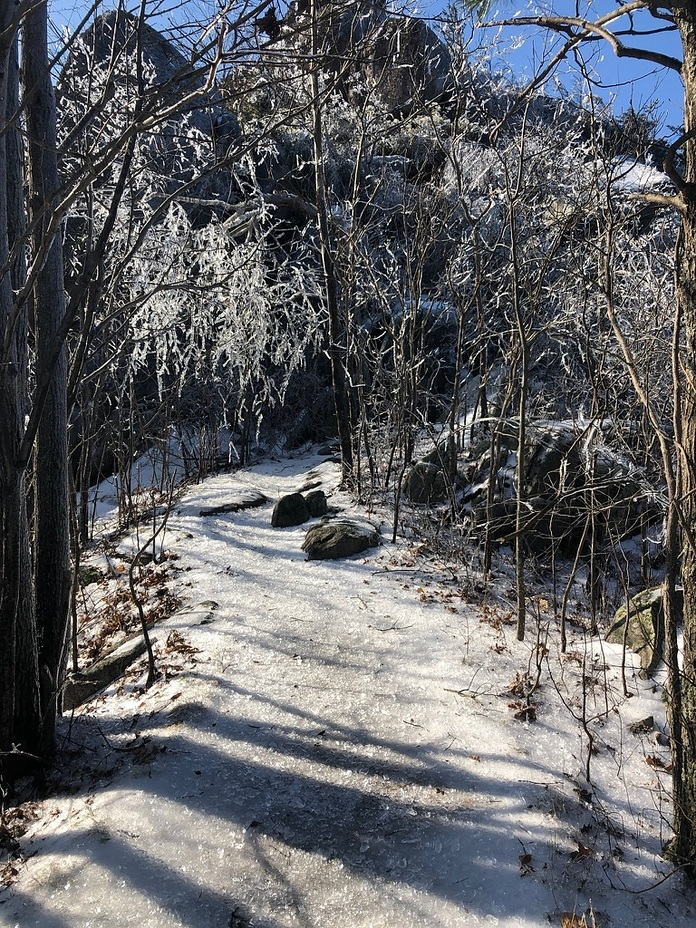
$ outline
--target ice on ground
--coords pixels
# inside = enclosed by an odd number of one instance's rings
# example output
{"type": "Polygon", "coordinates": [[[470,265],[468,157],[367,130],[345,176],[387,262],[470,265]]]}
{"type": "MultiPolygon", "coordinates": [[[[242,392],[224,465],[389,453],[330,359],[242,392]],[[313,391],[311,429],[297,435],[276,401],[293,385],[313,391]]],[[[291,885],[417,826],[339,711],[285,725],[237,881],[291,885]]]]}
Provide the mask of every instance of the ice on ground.
{"type": "Polygon", "coordinates": [[[22,840],[24,859],[18,879],[0,895],[0,925],[47,928],[184,928],[423,928],[586,926],[692,926],[696,911],[678,875],[663,881],[670,868],[659,854],[668,835],[669,785],[664,747],[628,732],[628,722],[650,715],[664,721],[659,695],[627,668],[632,698],[622,696],[620,651],[576,632],[567,655],[559,655],[553,618],[543,618],[540,636],[519,644],[503,604],[472,605],[456,576],[422,560],[414,545],[387,543],[392,531],[385,523],[382,548],[344,562],[306,561],[301,549],[306,527],[272,529],[269,515],[278,496],[319,480],[332,505],[354,510],[339,488],[337,465],[313,457],[269,463],[209,480],[189,492],[170,516],[165,545],[176,552],[183,609],[163,623],[160,635],[176,631],[186,643],[163,677],[149,691],[117,686],[63,723],[65,745],[92,746],[96,759],[76,793],[44,800],[37,822],[22,840]],[[269,505],[231,514],[199,516],[242,488],[257,489],[269,497],[269,505]],[[540,677],[532,716],[520,695],[523,675],[540,677]],[[589,730],[592,734],[591,783],[585,781],[589,730]]]}

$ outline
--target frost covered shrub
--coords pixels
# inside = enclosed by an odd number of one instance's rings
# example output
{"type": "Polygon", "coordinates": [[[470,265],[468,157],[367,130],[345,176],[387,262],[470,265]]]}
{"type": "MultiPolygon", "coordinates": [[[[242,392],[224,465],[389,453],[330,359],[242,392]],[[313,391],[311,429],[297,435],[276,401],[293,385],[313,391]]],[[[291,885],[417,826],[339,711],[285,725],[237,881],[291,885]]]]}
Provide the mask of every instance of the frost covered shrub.
{"type": "Polygon", "coordinates": [[[243,403],[247,413],[262,417],[264,408],[283,401],[291,375],[305,363],[307,349],[320,339],[324,318],[315,282],[305,268],[278,255],[262,229],[255,237],[241,244],[231,237],[221,222],[212,222],[200,230],[192,227],[182,207],[172,205],[162,226],[149,231],[140,250],[127,267],[123,281],[130,301],[135,306],[127,327],[129,367],[134,376],[154,358],[159,398],[181,397],[188,384],[204,384],[219,396],[221,417],[228,419],[243,403]]]}

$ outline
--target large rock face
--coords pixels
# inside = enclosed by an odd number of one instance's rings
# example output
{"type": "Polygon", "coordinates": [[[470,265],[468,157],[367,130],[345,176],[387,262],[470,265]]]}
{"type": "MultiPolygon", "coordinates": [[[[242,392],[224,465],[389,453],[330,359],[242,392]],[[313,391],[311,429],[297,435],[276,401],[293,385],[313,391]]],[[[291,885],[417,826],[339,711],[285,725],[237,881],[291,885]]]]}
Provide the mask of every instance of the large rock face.
{"type": "MultiPolygon", "coordinates": [[[[346,62],[355,61],[355,70],[376,88],[378,94],[394,114],[407,116],[421,105],[435,102],[446,103],[451,100],[453,89],[450,52],[433,30],[422,20],[408,16],[390,15],[383,0],[368,2],[358,0],[347,4],[322,3],[319,24],[320,39],[327,62],[337,72],[346,72],[346,62]]],[[[296,49],[305,50],[309,42],[309,3],[305,0],[297,0],[291,7],[284,21],[284,41],[296,49]]]]}
{"type": "MultiPolygon", "coordinates": [[[[164,35],[125,10],[111,10],[98,16],[88,29],[75,38],[69,56],[57,82],[57,103],[61,141],[68,156],[78,148],[81,157],[99,161],[99,153],[107,143],[127,131],[134,119],[148,126],[138,134],[135,161],[161,180],[148,193],[154,202],[159,195],[170,193],[183,183],[189,183],[214,162],[220,127],[224,124],[227,132],[233,131],[217,100],[206,85],[205,67],[200,63],[188,61],[164,35]],[[142,93],[136,77],[140,67],[143,75],[142,93]],[[94,115],[83,123],[85,112],[94,115]]],[[[196,183],[187,192],[190,198],[230,196],[230,174],[225,170],[196,183]]]]}
{"type": "Polygon", "coordinates": [[[453,88],[451,77],[451,58],[447,49],[430,27],[421,20],[404,17],[387,17],[377,33],[366,69],[367,74],[374,80],[379,94],[394,113],[407,115],[424,103],[438,102],[445,103],[450,101],[453,88]]]}
{"type": "MultiPolygon", "coordinates": [[[[593,511],[595,540],[609,534],[613,537],[625,537],[636,532],[644,514],[651,515],[651,490],[637,469],[630,467],[601,442],[588,443],[584,431],[575,426],[557,422],[536,422],[528,424],[526,447],[525,514],[523,527],[525,542],[530,549],[540,552],[553,546],[573,554],[585,533],[588,514],[593,511]]],[[[515,491],[517,436],[517,424],[511,420],[501,424],[497,434],[498,464],[494,475],[495,491],[490,512],[486,503],[490,473],[489,441],[482,443],[475,462],[469,469],[470,486],[465,492],[465,500],[471,504],[472,522],[476,529],[487,525],[497,539],[512,538],[516,527],[516,495],[515,491]]]]}

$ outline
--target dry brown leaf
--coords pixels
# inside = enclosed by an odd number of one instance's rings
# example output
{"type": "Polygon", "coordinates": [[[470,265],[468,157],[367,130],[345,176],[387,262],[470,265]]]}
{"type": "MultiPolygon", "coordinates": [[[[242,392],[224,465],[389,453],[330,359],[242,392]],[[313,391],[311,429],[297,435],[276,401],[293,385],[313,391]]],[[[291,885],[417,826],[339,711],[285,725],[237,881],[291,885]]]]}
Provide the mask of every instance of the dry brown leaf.
{"type": "Polygon", "coordinates": [[[194,654],[200,651],[193,646],[176,630],[172,630],[169,634],[166,640],[165,649],[167,653],[171,653],[176,652],[182,654],[194,654]]]}
{"type": "Polygon", "coordinates": [[[577,851],[571,852],[570,856],[571,860],[577,860],[594,856],[594,849],[584,845],[581,841],[576,841],[578,847],[577,851]]]}
{"type": "Polygon", "coordinates": [[[672,764],[664,761],[658,755],[647,755],[645,759],[647,765],[655,769],[670,773],[672,770],[672,764]]]}

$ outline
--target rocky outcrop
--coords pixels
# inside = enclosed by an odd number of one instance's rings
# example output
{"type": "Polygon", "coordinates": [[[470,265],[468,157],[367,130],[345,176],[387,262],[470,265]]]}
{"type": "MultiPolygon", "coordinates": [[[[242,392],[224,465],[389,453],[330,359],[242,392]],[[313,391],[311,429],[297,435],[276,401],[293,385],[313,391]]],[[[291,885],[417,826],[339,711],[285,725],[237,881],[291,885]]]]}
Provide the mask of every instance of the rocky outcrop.
{"type": "MultiPolygon", "coordinates": [[[[432,29],[419,18],[389,14],[383,0],[372,2],[356,0],[352,3],[334,5],[330,2],[321,3],[319,34],[327,64],[341,75],[341,86],[350,98],[351,93],[347,76],[347,62],[354,61],[354,70],[363,76],[394,115],[407,116],[424,104],[450,102],[453,94],[452,63],[448,49],[432,29]]],[[[301,51],[309,47],[309,4],[304,0],[297,0],[290,8],[280,31],[281,41],[301,51]]]]}
{"type": "Polygon", "coordinates": [[[350,521],[338,520],[319,524],[311,527],[307,532],[302,548],[307,554],[309,560],[318,559],[336,559],[348,557],[379,545],[380,541],[379,533],[374,527],[350,521]]]}
{"type": "Polygon", "coordinates": [[[379,95],[394,113],[406,116],[424,104],[435,102],[446,103],[451,102],[453,87],[451,75],[451,57],[446,47],[428,25],[420,19],[396,16],[386,18],[371,42],[371,53],[364,71],[375,83],[379,95]]]}
{"type": "MultiPolygon", "coordinates": [[[[651,512],[652,491],[637,469],[628,465],[602,441],[589,441],[586,432],[572,425],[556,422],[529,423],[525,452],[526,463],[523,529],[528,548],[541,552],[552,546],[575,553],[583,536],[588,514],[593,511],[594,540],[600,540],[609,533],[614,537],[625,537],[637,531],[643,514],[651,512]]],[[[511,538],[516,530],[516,472],[517,426],[513,420],[499,423],[496,431],[497,463],[495,471],[491,476],[490,439],[482,442],[467,472],[469,484],[464,493],[465,502],[470,506],[472,523],[477,530],[487,525],[497,539],[511,538]],[[495,488],[492,506],[488,506],[488,486],[493,479],[495,488]]]]}
{"type": "Polygon", "coordinates": [[[215,150],[226,149],[239,134],[237,119],[224,111],[218,98],[210,91],[202,63],[186,59],[166,37],[136,16],[124,10],[110,10],[98,16],[86,30],[75,38],[56,87],[61,141],[68,160],[78,148],[82,157],[97,157],[104,144],[127,130],[134,117],[136,102],[143,108],[139,119],[152,124],[138,133],[137,156],[160,181],[148,190],[151,201],[174,191],[183,183],[192,184],[187,190],[190,210],[197,199],[230,200],[233,187],[229,170],[208,171],[204,180],[195,178],[205,173],[215,159],[215,150]],[[139,93],[135,77],[140,67],[143,75],[143,95],[139,93]],[[91,118],[85,121],[83,115],[91,110],[91,118]]]}

